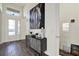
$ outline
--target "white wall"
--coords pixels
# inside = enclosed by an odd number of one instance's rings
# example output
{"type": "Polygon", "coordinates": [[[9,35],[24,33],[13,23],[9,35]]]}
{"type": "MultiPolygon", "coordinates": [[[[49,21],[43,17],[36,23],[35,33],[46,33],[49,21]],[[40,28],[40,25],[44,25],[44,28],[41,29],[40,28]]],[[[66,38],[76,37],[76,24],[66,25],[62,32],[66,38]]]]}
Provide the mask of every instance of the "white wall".
{"type": "Polygon", "coordinates": [[[70,27],[69,26],[69,31],[67,32],[62,31],[62,27],[61,28],[60,26],[60,49],[62,49],[68,52],[70,52],[70,48],[71,44],[75,44],[79,45],[79,4],[75,4],[71,3],[73,4],[60,4],[60,17],[61,25],[60,23],[61,26],[63,25],[61,24],[65,22],[70,23],[70,27]],[[75,19],[75,23],[71,23],[70,22],[71,19],[75,19]]]}
{"type": "MultiPolygon", "coordinates": [[[[46,27],[45,31],[46,30],[45,34],[47,38],[47,51],[45,53],[49,55],[59,55],[59,38],[56,37],[59,36],[59,28],[58,24],[59,20],[59,4],[45,4],[45,29],[46,27]]],[[[30,6],[30,8],[27,4],[24,10],[24,14],[26,14],[27,13],[26,19],[27,18],[28,23],[27,21],[27,26],[28,24],[27,28],[28,26],[27,31],[29,32],[30,31],[29,26],[29,18],[27,17],[29,15],[28,11],[29,13],[29,10],[35,6],[37,4],[29,4],[30,6]],[[27,8],[27,6],[28,6],[28,7],[27,8]]],[[[38,29],[34,30],[30,30],[34,32],[39,32],[40,34],[40,30],[36,30],[38,29]]],[[[28,33],[28,34],[29,34],[30,33],[28,33]]]]}
{"type": "Polygon", "coordinates": [[[2,9],[2,4],[0,2],[0,44],[1,42],[1,27],[2,15],[1,13],[2,9]]]}
{"type": "Polygon", "coordinates": [[[53,55],[54,56],[59,55],[59,4],[45,4],[45,24],[46,30],[47,44],[47,52],[45,52],[49,55],[53,55]]]}
{"type": "Polygon", "coordinates": [[[1,42],[1,23],[2,19],[1,10],[0,11],[0,44],[1,42]]]}
{"type": "Polygon", "coordinates": [[[0,2],[0,9],[2,12],[2,4],[0,2]]]}

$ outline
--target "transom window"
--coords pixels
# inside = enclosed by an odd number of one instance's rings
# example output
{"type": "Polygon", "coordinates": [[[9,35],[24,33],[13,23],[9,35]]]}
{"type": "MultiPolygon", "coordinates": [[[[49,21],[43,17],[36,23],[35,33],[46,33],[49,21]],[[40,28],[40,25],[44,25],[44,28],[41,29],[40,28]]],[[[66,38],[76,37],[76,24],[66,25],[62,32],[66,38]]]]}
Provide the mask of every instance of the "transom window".
{"type": "Polygon", "coordinates": [[[10,8],[7,8],[6,13],[7,14],[10,16],[20,16],[20,11],[10,8]]]}

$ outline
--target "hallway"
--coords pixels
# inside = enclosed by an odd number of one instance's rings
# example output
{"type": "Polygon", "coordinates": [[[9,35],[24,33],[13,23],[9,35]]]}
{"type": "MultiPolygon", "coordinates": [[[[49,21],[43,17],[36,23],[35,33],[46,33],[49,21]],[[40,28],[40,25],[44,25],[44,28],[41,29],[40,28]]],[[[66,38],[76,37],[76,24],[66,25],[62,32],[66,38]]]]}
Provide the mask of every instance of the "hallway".
{"type": "Polygon", "coordinates": [[[37,56],[38,54],[38,53],[31,49],[27,47],[26,46],[25,40],[18,40],[20,41],[16,41],[4,43],[0,45],[0,56],[37,56]]]}

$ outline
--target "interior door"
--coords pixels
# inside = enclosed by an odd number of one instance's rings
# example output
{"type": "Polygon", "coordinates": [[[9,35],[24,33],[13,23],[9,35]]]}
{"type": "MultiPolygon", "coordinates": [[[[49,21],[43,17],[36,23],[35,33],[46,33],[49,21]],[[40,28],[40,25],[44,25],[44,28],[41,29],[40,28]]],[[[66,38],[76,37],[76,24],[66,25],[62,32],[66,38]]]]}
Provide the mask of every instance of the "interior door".
{"type": "Polygon", "coordinates": [[[19,39],[20,31],[20,21],[16,19],[15,19],[11,18],[13,19],[8,19],[8,37],[10,41],[14,41],[19,39]]]}

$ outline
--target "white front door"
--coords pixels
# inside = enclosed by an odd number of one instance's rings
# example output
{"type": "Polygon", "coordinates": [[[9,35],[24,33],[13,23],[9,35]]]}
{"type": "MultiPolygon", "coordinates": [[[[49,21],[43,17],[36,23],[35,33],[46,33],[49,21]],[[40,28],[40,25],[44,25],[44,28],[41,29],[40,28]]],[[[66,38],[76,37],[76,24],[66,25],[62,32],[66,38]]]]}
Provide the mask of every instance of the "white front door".
{"type": "Polygon", "coordinates": [[[10,41],[14,41],[19,39],[20,33],[20,21],[16,19],[12,19],[14,18],[10,19],[12,18],[8,19],[8,38],[10,41]]]}

